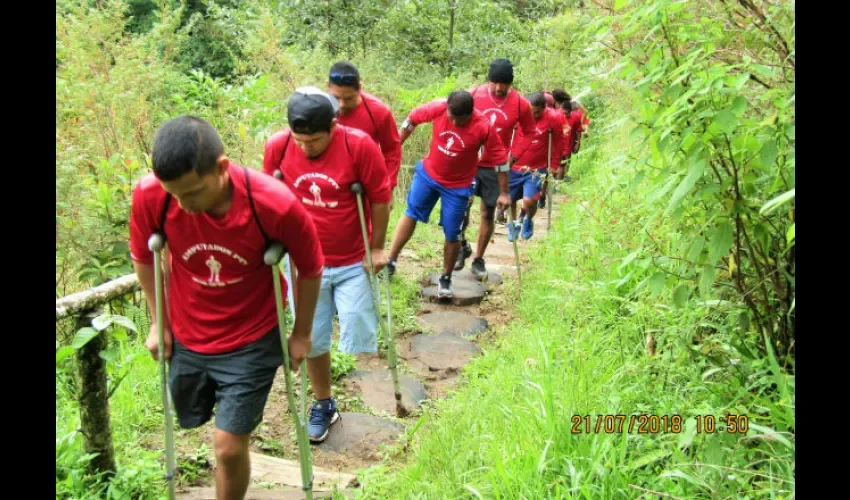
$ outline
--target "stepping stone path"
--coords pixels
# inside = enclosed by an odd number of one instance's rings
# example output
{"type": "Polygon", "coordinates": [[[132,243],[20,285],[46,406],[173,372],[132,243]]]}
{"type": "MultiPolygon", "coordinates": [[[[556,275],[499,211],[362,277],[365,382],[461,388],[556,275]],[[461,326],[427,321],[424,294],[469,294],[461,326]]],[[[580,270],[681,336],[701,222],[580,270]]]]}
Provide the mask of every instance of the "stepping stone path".
{"type": "MultiPolygon", "coordinates": [[[[325,441],[311,446],[314,476],[314,498],[331,498],[330,490],[336,485],[350,498],[358,484],[355,474],[359,469],[382,461],[381,448],[399,438],[421,415],[417,410],[423,402],[441,395],[456,382],[464,366],[482,351],[474,341],[489,328],[488,320],[470,313],[474,310],[486,311],[487,307],[478,307],[491,293],[499,293],[505,276],[509,276],[515,287],[516,265],[512,242],[507,241],[506,225],[498,224],[485,254],[488,275],[481,281],[470,272],[471,258],[467,259],[465,269],[453,273],[452,285],[454,296],[450,301],[437,299],[439,274],[406,277],[421,278],[421,296],[426,305],[417,320],[423,331],[404,334],[394,331],[399,362],[398,369],[403,406],[411,413],[404,419],[396,419],[394,391],[385,353],[358,356],[358,368],[339,381],[346,393],[359,399],[372,414],[362,413],[363,407],[355,406],[356,411],[347,411],[348,395],[341,407],[341,419],[332,426],[325,441]]],[[[274,411],[268,408],[265,426],[275,425],[275,432],[268,439],[278,439],[291,461],[252,452],[252,485],[245,500],[304,499],[291,414],[279,402],[274,411]]],[[[527,257],[523,248],[545,238],[548,212],[544,209],[536,213],[533,239],[518,241],[521,263],[525,267],[527,257]]],[[[178,489],[178,498],[185,500],[215,500],[215,490],[211,487],[178,489]]],[[[408,248],[400,256],[400,260],[418,264],[441,265],[443,259],[433,263],[408,248]]],[[[567,197],[557,194],[553,217],[567,197]]],[[[400,266],[400,274],[417,273],[415,266],[400,266]]],[[[273,390],[281,402],[285,400],[280,386],[273,390]]],[[[275,386],[282,385],[282,375],[275,380],[275,386]]]]}
{"type": "Polygon", "coordinates": [[[401,424],[385,418],[361,413],[341,413],[341,419],[332,426],[326,440],[316,446],[319,450],[341,453],[345,453],[356,449],[356,453],[361,457],[373,455],[375,459],[379,459],[378,452],[382,443],[391,441],[399,436],[404,428],[401,424]]]}
{"type": "Polygon", "coordinates": [[[489,286],[479,281],[473,277],[471,273],[466,277],[460,274],[452,276],[452,283],[453,297],[449,299],[445,298],[438,298],[437,294],[440,274],[431,274],[423,283],[422,295],[432,302],[449,303],[458,306],[463,306],[477,304],[481,302],[487,294],[489,290],[489,286]]]}
{"type": "Polygon", "coordinates": [[[432,330],[436,333],[445,333],[458,335],[466,339],[471,339],[487,329],[488,323],[486,319],[477,317],[469,314],[455,311],[437,311],[435,312],[428,312],[419,317],[417,322],[425,328],[432,330]]]}
{"type": "MultiPolygon", "coordinates": [[[[394,416],[396,411],[394,390],[391,371],[387,369],[380,371],[363,371],[359,370],[352,373],[347,377],[353,387],[353,392],[360,394],[365,404],[374,410],[387,413],[394,416]]],[[[404,373],[399,373],[399,384],[402,397],[402,404],[408,411],[421,405],[428,397],[425,387],[421,381],[404,373]]]]}
{"type": "Polygon", "coordinates": [[[432,372],[447,372],[451,374],[455,373],[468,363],[470,359],[482,351],[476,344],[453,333],[444,333],[434,335],[418,334],[412,337],[402,355],[404,359],[425,376],[432,372]]]}

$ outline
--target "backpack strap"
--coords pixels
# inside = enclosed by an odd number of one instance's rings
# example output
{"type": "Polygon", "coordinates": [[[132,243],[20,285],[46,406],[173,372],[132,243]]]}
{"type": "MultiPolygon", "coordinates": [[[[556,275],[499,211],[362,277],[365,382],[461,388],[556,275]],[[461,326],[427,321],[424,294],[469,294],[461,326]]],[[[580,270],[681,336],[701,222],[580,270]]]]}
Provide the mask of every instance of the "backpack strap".
{"type": "Polygon", "coordinates": [[[255,206],[251,192],[251,188],[250,177],[249,172],[247,167],[243,166],[245,176],[246,184],[246,189],[250,207],[255,221],[264,239],[265,246],[267,248],[271,245],[273,241],[268,235],[263,228],[259,218],[256,211],[255,206]]]}
{"type": "Polygon", "coordinates": [[[165,225],[167,214],[170,204],[172,197],[171,193],[166,192],[166,197],[163,204],[163,207],[160,219],[159,228],[158,232],[162,234],[164,240],[167,242],[167,236],[165,232],[165,225]]]}
{"type": "Polygon", "coordinates": [[[370,117],[371,122],[377,133],[378,129],[375,120],[371,111],[367,103],[367,99],[363,98],[362,101],[366,110],[370,117]]]}
{"type": "MultiPolygon", "coordinates": [[[[250,207],[255,221],[264,239],[265,244],[267,249],[273,241],[264,230],[257,214],[251,191],[250,176],[248,168],[243,166],[244,174],[245,172],[246,189],[250,207]]],[[[158,233],[159,231],[162,235],[167,242],[167,237],[165,231],[165,224],[168,211],[172,197],[171,193],[167,193],[165,200],[163,204],[163,209],[161,215],[158,233]]]]}
{"type": "Polygon", "coordinates": [[[282,177],[284,173],[281,167],[283,161],[289,144],[292,137],[292,131],[290,130],[289,134],[288,134],[282,151],[280,156],[276,162],[278,171],[280,170],[282,177]]]}

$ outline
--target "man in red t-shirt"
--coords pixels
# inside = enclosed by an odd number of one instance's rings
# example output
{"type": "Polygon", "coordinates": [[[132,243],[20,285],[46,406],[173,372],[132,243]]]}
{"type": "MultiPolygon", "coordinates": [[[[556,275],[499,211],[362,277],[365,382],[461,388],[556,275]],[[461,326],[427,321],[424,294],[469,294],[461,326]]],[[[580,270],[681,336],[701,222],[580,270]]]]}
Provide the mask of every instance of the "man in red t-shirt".
{"type": "Polygon", "coordinates": [[[216,405],[215,438],[217,495],[221,498],[243,498],[250,482],[249,443],[251,433],[262,420],[264,408],[276,371],[284,362],[271,268],[264,263],[264,251],[273,240],[284,244],[300,273],[296,289],[298,316],[288,342],[294,370],[311,349],[311,324],[318,296],[324,259],[315,226],[306,211],[285,186],[263,174],[230,162],[216,130],[204,120],[187,115],[167,121],[155,135],[152,159],[154,173],[144,176],[133,189],[129,245],[136,274],[144,292],[152,320],[146,346],[157,359],[158,341],[153,256],[147,245],[154,231],[167,237],[168,257],[164,265],[168,274],[163,312],[164,357],[170,360],[169,381],[176,414],[182,428],[196,428],[209,421],[216,405]]]}
{"type": "Polygon", "coordinates": [[[287,114],[290,127],[273,135],[266,143],[263,170],[272,176],[277,169],[282,173],[284,182],[304,205],[315,223],[325,259],[320,293],[313,325],[313,347],[307,359],[308,371],[316,400],[312,406],[308,429],[311,442],[321,442],[327,438],[330,426],[340,418],[331,391],[331,339],[334,317],[338,314],[340,326],[339,350],[351,354],[377,351],[377,316],[372,299],[356,196],[351,190],[351,184],[361,182],[365,193],[364,206],[367,228],[371,227],[371,255],[376,273],[386,265],[384,246],[392,193],[383,157],[376,143],[363,131],[338,124],[336,117],[339,106],[336,98],[314,87],[303,87],[296,90],[289,100],[287,114]]]}
{"type": "Polygon", "coordinates": [[[543,92],[534,92],[528,96],[535,122],[535,134],[531,137],[519,132],[514,143],[515,149],[524,150],[512,167],[510,179],[510,186],[512,206],[511,211],[515,214],[515,202],[522,198],[524,215],[514,222],[513,227],[508,227],[508,241],[518,238],[521,230],[523,239],[530,239],[533,234],[533,219],[537,209],[537,198],[541,193],[548,163],[555,169],[561,154],[565,119],[560,111],[548,107],[543,92]],[[552,143],[551,155],[548,161],[550,130],[552,143]]]}
{"type": "MultiPolygon", "coordinates": [[[[427,223],[437,200],[441,200],[440,224],[445,234],[443,272],[439,280],[438,297],[445,298],[452,297],[451,276],[460,251],[460,236],[464,215],[473,192],[473,184],[478,166],[478,150],[482,147],[491,155],[495,164],[506,165],[506,151],[492,123],[480,112],[474,109],[473,98],[469,92],[457,90],[450,93],[447,99],[438,99],[413,109],[403,123],[400,136],[402,143],[408,138],[418,124],[433,122],[432,139],[429,152],[422,161],[417,162],[407,201],[407,207],[396,229],[389,257],[389,268],[392,275],[395,271],[396,260],[414,231],[417,221],[427,223]]],[[[509,204],[506,185],[504,196],[499,196],[499,205],[506,209],[509,204]]]]}
{"type": "Polygon", "coordinates": [[[395,120],[388,106],[376,97],[362,90],[359,72],[354,65],[346,61],[333,63],[329,71],[328,92],[339,100],[339,114],[337,118],[339,124],[364,131],[370,137],[380,146],[390,181],[390,188],[394,190],[397,185],[401,159],[401,144],[395,120]]]}
{"type": "MultiPolygon", "coordinates": [[[[518,126],[525,134],[532,134],[534,130],[534,122],[528,101],[512,88],[513,78],[513,65],[508,59],[495,59],[490,65],[487,83],[470,90],[474,100],[474,107],[490,121],[505,148],[511,148],[511,140],[514,129],[518,126]]],[[[503,165],[493,152],[485,149],[480,158],[475,178],[474,192],[481,200],[481,218],[476,251],[471,267],[472,274],[480,278],[486,276],[484,254],[494,232],[495,213],[497,208],[497,200],[501,198],[498,209],[503,210],[509,203],[508,186],[510,165],[503,165]]],[[[462,269],[466,258],[472,255],[472,248],[463,237],[462,250],[454,267],[455,271],[462,269]]],[[[469,215],[473,199],[470,198],[464,217],[462,238],[469,223],[469,215]]]]}

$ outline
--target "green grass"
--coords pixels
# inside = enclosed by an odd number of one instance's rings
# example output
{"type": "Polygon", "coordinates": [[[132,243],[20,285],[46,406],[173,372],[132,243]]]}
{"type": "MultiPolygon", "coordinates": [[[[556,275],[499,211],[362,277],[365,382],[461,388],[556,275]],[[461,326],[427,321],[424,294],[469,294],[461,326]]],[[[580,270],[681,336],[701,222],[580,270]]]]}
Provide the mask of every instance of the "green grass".
{"type": "Polygon", "coordinates": [[[618,146],[627,144],[622,129],[609,131],[608,151],[589,145],[573,163],[570,198],[546,240],[533,251],[518,305],[519,319],[502,330],[496,343],[464,370],[463,385],[453,398],[437,402],[414,430],[408,454],[392,456],[363,476],[362,498],[496,498],[638,498],[650,489],[683,498],[789,498],[794,490],[793,397],[793,378],[781,373],[777,362],[750,358],[732,346],[736,310],[692,302],[679,309],[669,306],[675,283],[654,294],[641,284],[643,276],[622,276],[619,263],[627,256],[648,213],[640,204],[641,192],[628,190],[629,172],[617,170],[618,146]],[[682,427],[675,432],[641,433],[639,423],[628,433],[628,416],[622,432],[595,432],[596,415],[681,416],[682,427]],[[714,415],[719,426],[727,413],[747,416],[750,429],[746,434],[696,432],[697,415],[714,415]],[[658,355],[648,357],[643,341],[649,330],[657,331],[658,355]],[[575,418],[591,417],[591,432],[574,433],[575,418]]]}

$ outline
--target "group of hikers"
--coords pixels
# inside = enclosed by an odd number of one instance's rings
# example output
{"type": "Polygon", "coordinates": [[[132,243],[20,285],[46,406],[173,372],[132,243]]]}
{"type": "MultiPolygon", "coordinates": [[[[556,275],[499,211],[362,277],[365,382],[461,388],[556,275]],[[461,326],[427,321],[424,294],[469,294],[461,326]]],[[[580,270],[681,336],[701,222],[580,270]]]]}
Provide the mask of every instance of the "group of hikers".
{"type": "Polygon", "coordinates": [[[287,127],[271,136],[265,144],[262,173],[231,161],[217,131],[206,120],[186,115],[166,121],[155,134],[152,158],[153,170],[134,186],[130,222],[130,247],[134,268],[149,305],[155,304],[156,276],[164,275],[164,308],[149,307],[153,321],[146,345],[156,359],[169,364],[168,385],[180,427],[197,428],[215,416],[216,489],[218,498],[243,499],[250,482],[249,437],[260,424],[275,374],[284,361],[284,338],[293,370],[305,360],[314,398],[309,417],[309,441],[322,442],[340,417],[331,389],[331,339],[335,316],[340,325],[339,350],[352,354],[377,352],[378,314],[370,297],[373,273],[396,273],[400,253],[413,234],[418,221],[427,223],[438,199],[442,201],[439,219],[445,238],[438,297],[452,297],[452,272],[462,269],[471,256],[471,271],[478,279],[487,276],[484,255],[494,232],[496,215],[512,210],[508,239],[532,238],[536,209],[544,206],[547,175],[566,180],[571,155],[577,152],[588,122],[586,110],[562,89],[534,92],[524,97],[513,87],[513,66],[507,59],[495,59],[490,65],[487,82],[468,91],[458,90],[413,109],[398,127],[387,104],[363,90],[356,66],[343,60],[330,67],[326,90],[301,86],[288,98],[287,127]],[[404,211],[386,252],[387,228],[400,168],[402,145],[419,125],[433,123],[430,151],[416,164],[404,211]],[[263,254],[275,241],[286,249],[284,281],[293,323],[291,334],[280,330],[273,276],[263,254]],[[475,253],[465,236],[474,197],[480,198],[480,225],[475,253]],[[161,272],[155,270],[155,251],[147,244],[152,235],[161,234],[168,246],[161,272]],[[516,203],[521,200],[521,211],[515,220],[516,203]],[[363,211],[357,209],[362,190],[363,211]]]}

